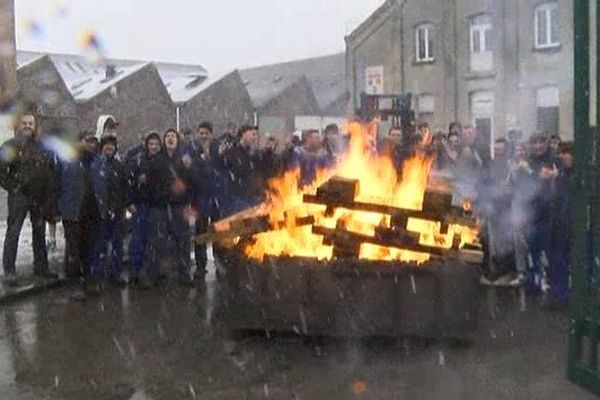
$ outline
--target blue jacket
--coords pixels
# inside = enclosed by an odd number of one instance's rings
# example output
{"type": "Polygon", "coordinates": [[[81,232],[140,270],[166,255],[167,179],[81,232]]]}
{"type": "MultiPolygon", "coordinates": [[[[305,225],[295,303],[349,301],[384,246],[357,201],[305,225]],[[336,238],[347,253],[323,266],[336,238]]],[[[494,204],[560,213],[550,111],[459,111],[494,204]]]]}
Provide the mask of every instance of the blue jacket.
{"type": "Polygon", "coordinates": [[[336,161],[326,152],[322,151],[315,153],[307,151],[304,147],[296,147],[293,153],[290,165],[291,168],[300,168],[300,185],[305,186],[310,184],[315,180],[318,170],[332,167],[336,161]]]}
{"type": "Polygon", "coordinates": [[[81,205],[82,204],[85,190],[85,168],[79,159],[74,161],[62,162],[59,165],[60,172],[59,179],[60,193],[58,203],[59,211],[63,220],[70,221],[75,221],[79,220],[81,205]]]}
{"type": "Polygon", "coordinates": [[[116,157],[111,157],[101,156],[94,159],[91,165],[91,177],[92,185],[99,212],[101,218],[105,218],[111,215],[118,215],[123,213],[125,209],[130,203],[131,195],[131,189],[130,182],[127,175],[124,163],[116,157]]]}

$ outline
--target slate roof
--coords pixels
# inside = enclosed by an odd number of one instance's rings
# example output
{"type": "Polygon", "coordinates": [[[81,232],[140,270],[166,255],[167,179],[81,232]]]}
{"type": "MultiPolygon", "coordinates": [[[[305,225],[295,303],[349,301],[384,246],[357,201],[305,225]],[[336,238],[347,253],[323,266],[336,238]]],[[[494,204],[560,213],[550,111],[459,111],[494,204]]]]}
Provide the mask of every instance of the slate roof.
{"type": "Polygon", "coordinates": [[[278,95],[284,90],[304,77],[308,80],[321,109],[324,109],[346,93],[345,70],[345,53],[340,53],[332,55],[281,63],[240,70],[240,75],[256,108],[260,107],[278,95]]]}
{"type": "MultiPolygon", "coordinates": [[[[143,61],[116,59],[108,59],[96,64],[82,56],[76,55],[50,53],[48,55],[57,68],[60,74],[76,101],[85,101],[91,99],[116,83],[140,70],[150,63],[143,61]],[[115,66],[115,75],[110,79],[106,79],[106,69],[107,65],[115,66]]],[[[199,93],[199,86],[206,78],[207,72],[202,66],[170,63],[156,62],[155,65],[163,82],[173,101],[177,103],[184,102],[199,93]]],[[[45,55],[45,53],[17,51],[17,64],[21,67],[45,55]]]]}

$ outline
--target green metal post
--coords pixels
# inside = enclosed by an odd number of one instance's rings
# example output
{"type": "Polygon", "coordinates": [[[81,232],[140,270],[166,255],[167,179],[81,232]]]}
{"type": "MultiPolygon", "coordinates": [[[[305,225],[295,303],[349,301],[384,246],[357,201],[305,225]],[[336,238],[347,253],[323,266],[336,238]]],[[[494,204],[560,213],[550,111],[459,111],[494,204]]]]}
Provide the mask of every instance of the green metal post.
{"type": "Polygon", "coordinates": [[[589,120],[589,0],[574,0],[574,109],[575,171],[573,179],[574,229],[574,242],[572,248],[572,279],[573,283],[571,305],[571,322],[569,344],[568,377],[574,382],[583,384],[579,366],[582,355],[582,340],[584,327],[586,291],[584,280],[587,248],[586,243],[586,233],[588,226],[590,209],[586,197],[588,152],[589,120]]]}

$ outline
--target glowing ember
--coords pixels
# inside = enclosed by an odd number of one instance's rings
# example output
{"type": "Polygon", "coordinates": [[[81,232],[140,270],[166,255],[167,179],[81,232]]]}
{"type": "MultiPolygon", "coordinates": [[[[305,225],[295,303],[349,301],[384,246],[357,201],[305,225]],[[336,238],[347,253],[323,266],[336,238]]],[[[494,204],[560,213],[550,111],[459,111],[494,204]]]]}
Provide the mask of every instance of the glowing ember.
{"type": "MultiPolygon", "coordinates": [[[[312,226],[296,226],[296,219],[313,216],[315,220],[314,226],[332,229],[342,226],[348,232],[374,237],[378,228],[390,228],[391,215],[377,212],[363,211],[338,207],[328,214],[325,205],[303,203],[304,194],[314,194],[319,187],[334,176],[358,181],[358,192],[353,201],[416,211],[422,210],[424,197],[428,182],[428,178],[434,158],[426,152],[427,142],[431,140],[431,135],[425,132],[422,145],[413,158],[406,161],[403,167],[402,177],[398,177],[391,159],[378,155],[374,146],[377,129],[377,123],[364,124],[352,122],[345,127],[350,136],[350,145],[347,153],[334,169],[318,171],[316,179],[308,186],[299,189],[300,172],[296,170],[287,172],[282,176],[271,181],[268,208],[269,221],[279,229],[254,235],[252,243],[245,246],[245,254],[249,257],[262,260],[265,255],[279,256],[305,257],[329,260],[333,258],[333,246],[324,244],[324,237],[313,233],[312,226]]],[[[407,218],[406,231],[418,234],[420,245],[444,249],[451,249],[456,238],[460,237],[460,246],[477,241],[477,231],[471,228],[450,224],[446,232],[442,233],[442,222],[413,218],[407,218]]],[[[368,243],[360,243],[359,259],[422,263],[430,259],[431,255],[426,252],[418,252],[368,243]]]]}

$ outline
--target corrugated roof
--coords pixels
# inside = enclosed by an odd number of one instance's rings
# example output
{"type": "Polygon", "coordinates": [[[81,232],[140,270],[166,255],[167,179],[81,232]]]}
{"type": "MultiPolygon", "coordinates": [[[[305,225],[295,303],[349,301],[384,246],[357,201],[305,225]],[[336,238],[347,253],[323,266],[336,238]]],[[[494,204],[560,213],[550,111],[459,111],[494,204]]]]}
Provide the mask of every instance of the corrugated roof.
{"type": "MultiPolygon", "coordinates": [[[[65,54],[50,53],[49,55],[73,96],[78,101],[88,100],[128,76],[138,71],[150,63],[145,61],[117,59],[106,59],[99,63],[93,63],[84,56],[65,54]],[[108,65],[114,66],[114,76],[110,79],[106,79],[106,69],[108,65]]],[[[166,88],[174,102],[184,102],[196,95],[200,91],[198,87],[206,78],[207,72],[202,66],[170,63],[157,62],[155,65],[166,88]]],[[[45,53],[18,51],[16,56],[20,67],[45,55],[45,53]]]]}
{"type": "Polygon", "coordinates": [[[338,99],[346,92],[345,71],[345,53],[269,65],[240,70],[241,77],[255,106],[260,107],[294,83],[305,76],[312,88],[319,105],[323,109],[338,99]]]}

